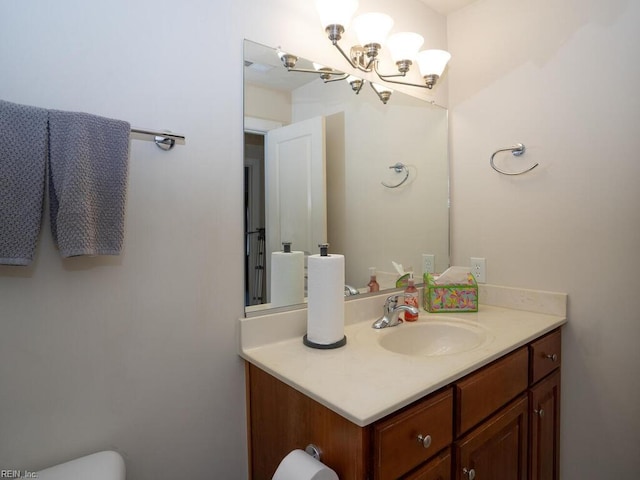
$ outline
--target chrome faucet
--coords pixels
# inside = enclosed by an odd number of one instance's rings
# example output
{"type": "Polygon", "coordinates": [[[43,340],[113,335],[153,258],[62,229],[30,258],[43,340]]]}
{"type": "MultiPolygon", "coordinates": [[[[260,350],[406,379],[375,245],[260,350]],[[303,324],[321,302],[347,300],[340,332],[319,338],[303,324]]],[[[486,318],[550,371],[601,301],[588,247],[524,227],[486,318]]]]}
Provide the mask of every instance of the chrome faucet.
{"type": "Polygon", "coordinates": [[[406,296],[403,294],[395,294],[388,297],[385,302],[383,309],[383,316],[373,323],[372,328],[379,329],[396,326],[400,323],[399,316],[401,311],[406,311],[415,315],[419,314],[419,310],[416,307],[404,304],[398,305],[399,298],[406,296]]]}
{"type": "Polygon", "coordinates": [[[347,296],[359,295],[359,291],[354,287],[350,285],[345,285],[344,288],[344,294],[345,298],[347,296]]]}

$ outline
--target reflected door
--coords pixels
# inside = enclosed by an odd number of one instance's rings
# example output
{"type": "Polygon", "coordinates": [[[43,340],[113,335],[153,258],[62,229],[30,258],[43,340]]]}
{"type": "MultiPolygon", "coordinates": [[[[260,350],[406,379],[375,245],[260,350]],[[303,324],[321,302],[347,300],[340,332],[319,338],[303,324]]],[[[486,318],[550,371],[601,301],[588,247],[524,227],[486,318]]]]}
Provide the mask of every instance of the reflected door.
{"type": "Polygon", "coordinates": [[[271,252],[282,250],[282,242],[292,242],[292,250],[301,250],[308,254],[317,252],[319,243],[325,242],[327,238],[326,223],[326,169],[325,146],[325,121],[323,116],[314,118],[269,131],[265,139],[265,183],[267,272],[270,272],[270,262],[271,252]]]}

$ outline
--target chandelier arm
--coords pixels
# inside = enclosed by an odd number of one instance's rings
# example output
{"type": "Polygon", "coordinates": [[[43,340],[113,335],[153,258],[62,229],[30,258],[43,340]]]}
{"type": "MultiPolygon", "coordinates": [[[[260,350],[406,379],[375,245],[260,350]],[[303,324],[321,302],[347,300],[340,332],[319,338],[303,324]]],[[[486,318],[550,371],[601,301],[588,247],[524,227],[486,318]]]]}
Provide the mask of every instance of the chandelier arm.
{"type": "Polygon", "coordinates": [[[310,73],[316,74],[321,75],[319,74],[335,75],[339,75],[344,76],[345,79],[348,75],[347,73],[339,71],[322,71],[313,69],[293,68],[287,68],[288,72],[310,73]]]}
{"type": "Polygon", "coordinates": [[[422,88],[430,89],[433,88],[427,85],[422,85],[408,82],[404,82],[393,80],[387,78],[382,79],[386,82],[391,83],[408,86],[412,86],[422,88]]]}
{"type": "Polygon", "coordinates": [[[405,76],[404,74],[392,75],[381,75],[377,67],[379,62],[374,62],[374,70],[377,76],[382,80],[391,83],[408,86],[412,86],[422,88],[431,89],[430,85],[422,85],[409,82],[403,82],[389,79],[392,77],[405,76]]]}
{"type": "Polygon", "coordinates": [[[384,93],[379,92],[374,86],[373,83],[369,82],[369,84],[373,91],[375,92],[381,102],[386,105],[389,99],[391,94],[390,91],[388,91],[384,93]]]}
{"type": "Polygon", "coordinates": [[[332,73],[329,75],[342,75],[341,77],[337,78],[323,79],[323,82],[326,83],[345,80],[347,79],[349,75],[345,73],[332,73]]]}
{"type": "Polygon", "coordinates": [[[402,77],[406,77],[406,72],[402,72],[395,74],[381,74],[379,70],[378,71],[378,67],[379,61],[378,63],[377,59],[373,65],[373,69],[378,77],[383,80],[387,81],[388,78],[402,77]]]}

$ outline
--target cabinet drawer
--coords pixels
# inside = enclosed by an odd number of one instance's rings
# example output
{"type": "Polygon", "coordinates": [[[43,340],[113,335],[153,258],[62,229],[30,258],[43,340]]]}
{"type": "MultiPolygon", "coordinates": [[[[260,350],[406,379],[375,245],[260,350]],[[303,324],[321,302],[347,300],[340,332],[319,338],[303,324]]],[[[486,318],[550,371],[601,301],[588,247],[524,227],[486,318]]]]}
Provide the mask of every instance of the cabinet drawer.
{"type": "Polygon", "coordinates": [[[465,432],[525,390],[528,385],[528,351],[526,346],[468,376],[455,385],[457,406],[456,425],[455,433],[457,437],[465,432]]]}
{"type": "Polygon", "coordinates": [[[560,366],[561,360],[561,334],[559,329],[535,341],[530,344],[531,378],[531,384],[535,383],[560,366]]]}
{"type": "Polygon", "coordinates": [[[447,389],[404,411],[379,422],[374,425],[374,476],[376,480],[396,479],[419,465],[451,443],[452,439],[453,397],[451,389],[447,389]],[[424,438],[429,436],[428,440],[422,441],[418,437],[424,438]]]}
{"type": "Polygon", "coordinates": [[[451,454],[449,448],[442,452],[436,457],[432,459],[424,466],[402,478],[402,480],[451,480],[451,454]]]}

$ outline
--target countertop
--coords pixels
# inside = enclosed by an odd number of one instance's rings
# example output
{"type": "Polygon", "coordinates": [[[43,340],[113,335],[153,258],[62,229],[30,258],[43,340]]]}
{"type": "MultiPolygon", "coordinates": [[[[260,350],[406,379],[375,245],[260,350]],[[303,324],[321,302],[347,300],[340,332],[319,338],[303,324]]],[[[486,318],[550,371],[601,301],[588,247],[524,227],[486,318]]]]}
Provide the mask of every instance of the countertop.
{"type": "Polygon", "coordinates": [[[366,426],[483,366],[565,323],[566,319],[566,294],[488,286],[482,286],[479,297],[504,306],[481,304],[478,312],[430,314],[422,310],[418,321],[380,330],[371,329],[371,325],[381,307],[384,297],[369,297],[346,307],[347,323],[345,330],[348,345],[334,350],[316,350],[304,346],[301,338],[305,331],[306,310],[240,320],[240,354],[243,358],[359,426],[366,426]],[[438,322],[443,320],[471,325],[486,332],[481,346],[465,352],[432,356],[413,356],[390,352],[380,345],[380,340],[398,329],[412,329],[428,322],[438,322]]]}

